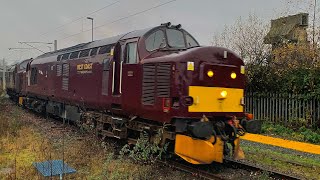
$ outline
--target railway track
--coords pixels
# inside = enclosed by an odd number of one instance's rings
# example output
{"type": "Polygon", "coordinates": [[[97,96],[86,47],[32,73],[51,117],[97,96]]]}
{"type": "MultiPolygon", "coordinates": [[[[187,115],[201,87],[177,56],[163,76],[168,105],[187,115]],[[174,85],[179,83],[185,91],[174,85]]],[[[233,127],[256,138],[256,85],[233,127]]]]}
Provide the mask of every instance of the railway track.
{"type": "Polygon", "coordinates": [[[220,180],[233,179],[235,178],[225,177],[225,175],[227,175],[222,172],[209,172],[210,167],[208,166],[221,166],[224,168],[230,168],[234,170],[238,170],[241,169],[245,170],[249,172],[255,172],[250,174],[253,174],[257,173],[260,174],[266,174],[270,178],[274,179],[287,180],[298,180],[302,178],[298,177],[288,174],[262,167],[254,164],[250,164],[250,163],[231,160],[226,160],[225,163],[217,165],[207,165],[206,164],[207,168],[204,168],[204,166],[193,165],[189,164],[181,163],[174,160],[160,160],[157,162],[163,165],[168,166],[174,169],[188,173],[189,173],[201,179],[212,180],[220,180]]]}
{"type": "Polygon", "coordinates": [[[192,174],[193,175],[202,179],[215,180],[224,180],[224,178],[223,178],[217,174],[211,173],[208,172],[199,168],[193,167],[193,166],[181,163],[178,162],[173,160],[168,160],[162,161],[164,160],[158,160],[158,164],[159,163],[163,165],[168,166],[174,169],[178,169],[177,170],[192,174]]]}
{"type": "Polygon", "coordinates": [[[225,165],[226,165],[235,169],[244,169],[250,171],[262,172],[266,172],[270,178],[277,179],[298,180],[302,178],[295,176],[285,173],[275,170],[271,170],[273,169],[263,167],[256,164],[254,164],[242,161],[238,161],[229,159],[228,158],[224,164],[225,165]]]}
{"type": "MultiPolygon", "coordinates": [[[[223,164],[207,165],[196,165],[188,164],[184,162],[179,162],[178,160],[167,159],[163,160],[159,160],[156,162],[162,165],[168,166],[174,169],[188,173],[192,174],[192,175],[201,179],[216,180],[220,180],[231,179],[226,177],[226,173],[220,172],[213,172],[209,170],[216,169],[212,166],[221,166],[218,168],[222,169],[229,168],[233,170],[242,169],[251,172],[262,174],[262,173],[267,174],[270,178],[277,179],[284,179],[293,180],[302,179],[302,178],[287,174],[274,170],[257,165],[242,161],[237,161],[230,159],[226,159],[223,164]]],[[[68,123],[64,124],[62,120],[57,122],[57,119],[47,117],[47,118],[42,119],[43,121],[39,123],[40,127],[48,131],[54,131],[59,134],[62,133],[69,133],[76,130],[75,126],[70,126],[68,123]]],[[[78,137],[81,139],[83,137],[78,137]]]]}

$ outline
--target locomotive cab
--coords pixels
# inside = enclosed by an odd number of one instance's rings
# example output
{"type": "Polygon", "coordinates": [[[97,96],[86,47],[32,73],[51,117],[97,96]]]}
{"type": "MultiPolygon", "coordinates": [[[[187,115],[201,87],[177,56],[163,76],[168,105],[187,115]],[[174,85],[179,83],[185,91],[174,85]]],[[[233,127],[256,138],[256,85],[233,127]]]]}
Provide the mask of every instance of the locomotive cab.
{"type": "Polygon", "coordinates": [[[199,44],[189,33],[182,29],[180,25],[176,26],[172,26],[169,24],[164,24],[159,28],[151,31],[145,35],[140,43],[139,53],[143,67],[142,88],[142,104],[144,108],[152,113],[144,115],[151,119],[156,119],[161,122],[170,123],[174,126],[176,135],[175,140],[175,153],[187,161],[194,164],[207,164],[214,161],[218,162],[222,162],[225,156],[232,156],[236,159],[243,159],[244,155],[240,147],[240,137],[245,131],[240,122],[245,119],[244,106],[244,96],[245,70],[243,60],[233,52],[227,49],[218,47],[200,47],[199,44]]]}

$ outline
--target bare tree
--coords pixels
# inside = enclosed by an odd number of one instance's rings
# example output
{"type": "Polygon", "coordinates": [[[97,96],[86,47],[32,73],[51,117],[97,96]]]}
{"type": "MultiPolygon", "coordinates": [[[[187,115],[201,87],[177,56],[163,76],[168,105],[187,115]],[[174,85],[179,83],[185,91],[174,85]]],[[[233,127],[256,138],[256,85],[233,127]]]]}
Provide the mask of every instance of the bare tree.
{"type": "Polygon", "coordinates": [[[222,33],[214,35],[212,45],[216,46],[220,46],[228,48],[234,51],[240,55],[247,63],[261,63],[265,62],[266,58],[270,53],[270,49],[271,49],[269,45],[264,44],[264,39],[269,29],[269,25],[265,23],[259,18],[254,14],[250,14],[245,20],[241,16],[232,26],[225,26],[224,30],[222,33]]]}

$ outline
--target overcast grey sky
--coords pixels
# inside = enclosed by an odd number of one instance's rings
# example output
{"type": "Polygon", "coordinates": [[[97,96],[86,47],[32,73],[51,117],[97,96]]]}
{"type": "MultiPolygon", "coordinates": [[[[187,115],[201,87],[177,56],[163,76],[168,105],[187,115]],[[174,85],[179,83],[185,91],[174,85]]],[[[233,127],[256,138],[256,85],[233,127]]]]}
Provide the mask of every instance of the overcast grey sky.
{"type": "MultiPolygon", "coordinates": [[[[162,6],[132,17],[110,24],[110,22],[164,3],[171,0],[119,0],[82,0],[0,0],[0,20],[1,24],[0,33],[0,58],[5,57],[10,62],[19,59],[23,59],[33,57],[42,54],[36,50],[13,50],[9,51],[8,48],[19,47],[27,48],[17,42],[22,41],[38,41],[51,42],[56,38],[58,41],[58,48],[62,48],[91,40],[91,31],[84,32],[72,37],[66,38],[71,35],[91,29],[91,22],[85,18],[79,20],[57,29],[58,27],[78,18],[86,15],[112,3],[116,2],[115,4],[96,13],[89,15],[95,19],[95,27],[105,24],[105,26],[95,29],[95,39],[100,39],[134,30],[158,25],[161,23],[170,21],[174,24],[181,23],[185,29],[195,36],[202,45],[209,45],[211,41],[213,34],[222,31],[224,26],[233,23],[241,16],[245,17],[250,13],[254,13],[263,19],[267,21],[279,15],[281,10],[285,9],[287,5],[284,0],[181,0],[177,0],[162,6]]],[[[48,51],[49,47],[37,45],[42,51],[48,51]]],[[[302,10],[297,9],[297,12],[302,10]]]]}

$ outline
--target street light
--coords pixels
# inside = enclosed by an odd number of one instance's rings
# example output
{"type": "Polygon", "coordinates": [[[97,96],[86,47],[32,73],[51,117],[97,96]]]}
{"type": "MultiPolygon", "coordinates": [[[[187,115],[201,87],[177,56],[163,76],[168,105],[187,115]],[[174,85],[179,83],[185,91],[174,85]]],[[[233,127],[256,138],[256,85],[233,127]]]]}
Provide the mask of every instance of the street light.
{"type": "Polygon", "coordinates": [[[93,24],[94,19],[91,17],[87,17],[87,19],[91,20],[92,24],[92,42],[94,41],[93,32],[93,27],[94,29],[93,24]]]}

